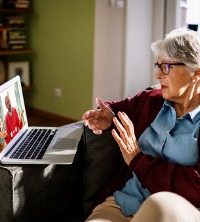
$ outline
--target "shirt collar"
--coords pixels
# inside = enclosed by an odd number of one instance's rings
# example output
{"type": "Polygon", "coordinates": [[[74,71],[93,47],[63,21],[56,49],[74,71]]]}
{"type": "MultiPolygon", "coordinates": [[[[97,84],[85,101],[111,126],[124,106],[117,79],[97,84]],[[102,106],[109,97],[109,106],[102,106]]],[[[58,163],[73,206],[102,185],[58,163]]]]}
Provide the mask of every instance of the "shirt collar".
{"type": "MultiPolygon", "coordinates": [[[[200,105],[198,106],[193,110],[185,114],[182,118],[185,118],[190,117],[190,118],[194,124],[195,123],[198,122],[200,119],[200,105]]],[[[171,101],[167,100],[164,101],[163,109],[166,110],[168,106],[169,107],[174,109],[172,104],[173,104],[171,101]]]]}
{"type": "Polygon", "coordinates": [[[198,121],[199,121],[200,117],[200,105],[198,106],[193,110],[190,112],[189,113],[191,118],[194,124],[195,123],[198,121]]]}

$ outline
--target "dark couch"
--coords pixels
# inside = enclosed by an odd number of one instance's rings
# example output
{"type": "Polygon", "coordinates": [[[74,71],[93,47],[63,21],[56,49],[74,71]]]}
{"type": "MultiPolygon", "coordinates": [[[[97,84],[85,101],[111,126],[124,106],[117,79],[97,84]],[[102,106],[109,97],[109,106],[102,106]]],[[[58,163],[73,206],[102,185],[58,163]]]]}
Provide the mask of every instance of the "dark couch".
{"type": "Polygon", "coordinates": [[[16,166],[0,165],[0,222],[44,222],[48,221],[71,222],[82,222],[86,216],[90,211],[93,201],[103,188],[122,166],[124,162],[117,144],[116,143],[113,138],[110,131],[103,132],[101,135],[95,135],[86,127],[84,127],[84,131],[80,142],[79,141],[78,149],[72,165],[24,165],[16,166]]]}

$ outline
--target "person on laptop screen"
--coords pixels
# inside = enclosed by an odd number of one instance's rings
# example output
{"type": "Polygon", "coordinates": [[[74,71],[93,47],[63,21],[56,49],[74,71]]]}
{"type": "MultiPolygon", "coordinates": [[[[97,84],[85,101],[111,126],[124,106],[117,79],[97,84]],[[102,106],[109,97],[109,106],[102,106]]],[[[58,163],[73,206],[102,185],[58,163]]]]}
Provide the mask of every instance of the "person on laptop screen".
{"type": "Polygon", "coordinates": [[[23,114],[24,111],[22,111],[19,118],[17,111],[14,107],[11,106],[11,102],[9,96],[9,94],[8,93],[5,97],[5,104],[8,111],[7,112],[5,117],[6,125],[6,133],[7,131],[6,143],[8,144],[19,131],[23,126],[22,120],[23,114]]]}

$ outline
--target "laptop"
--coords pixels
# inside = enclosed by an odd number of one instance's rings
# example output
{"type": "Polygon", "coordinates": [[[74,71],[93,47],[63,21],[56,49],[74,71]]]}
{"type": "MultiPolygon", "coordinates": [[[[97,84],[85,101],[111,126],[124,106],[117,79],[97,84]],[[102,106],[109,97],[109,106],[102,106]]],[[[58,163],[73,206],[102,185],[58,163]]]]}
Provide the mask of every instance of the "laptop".
{"type": "Polygon", "coordinates": [[[21,77],[17,76],[0,86],[0,144],[1,148],[0,157],[0,163],[5,164],[69,164],[73,163],[73,160],[76,153],[78,144],[81,138],[83,130],[83,125],[82,121],[59,127],[51,127],[29,126],[26,112],[20,78],[21,77]]]}

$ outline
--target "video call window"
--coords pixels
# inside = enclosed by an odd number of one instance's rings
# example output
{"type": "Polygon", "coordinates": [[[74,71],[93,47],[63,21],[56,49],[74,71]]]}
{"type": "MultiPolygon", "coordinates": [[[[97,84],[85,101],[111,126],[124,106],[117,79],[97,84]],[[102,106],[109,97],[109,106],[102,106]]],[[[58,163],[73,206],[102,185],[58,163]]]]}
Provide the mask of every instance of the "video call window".
{"type": "Polygon", "coordinates": [[[5,91],[3,91],[0,95],[0,128],[1,132],[0,137],[0,152],[4,149],[7,144],[15,137],[23,126],[24,125],[23,108],[21,103],[18,84],[17,83],[13,86],[12,86],[5,91]]]}

